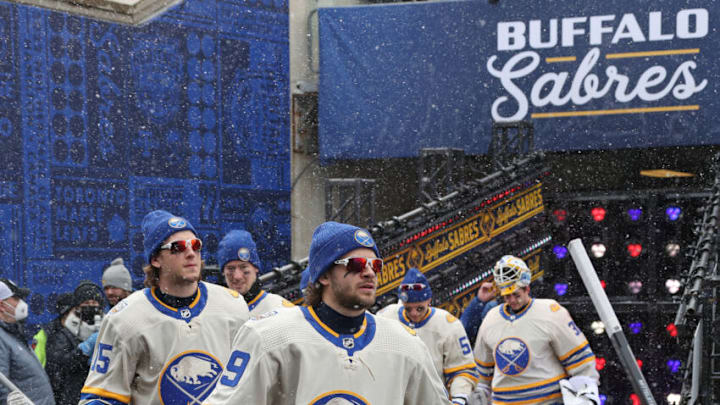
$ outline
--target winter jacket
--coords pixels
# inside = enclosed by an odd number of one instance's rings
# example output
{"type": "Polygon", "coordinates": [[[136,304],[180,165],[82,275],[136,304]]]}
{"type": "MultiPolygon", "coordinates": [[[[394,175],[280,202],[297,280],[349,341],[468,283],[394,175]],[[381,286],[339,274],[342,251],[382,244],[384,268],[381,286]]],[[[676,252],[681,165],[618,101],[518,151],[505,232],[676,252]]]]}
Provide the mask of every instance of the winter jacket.
{"type": "Polygon", "coordinates": [[[44,327],[47,336],[46,349],[46,361],[45,370],[50,380],[57,405],[76,405],[80,399],[80,393],[89,372],[89,357],[82,353],[78,347],[81,341],[61,324],[59,317],[44,327]]]}
{"type": "MultiPolygon", "coordinates": [[[[47,375],[33,352],[27,344],[18,325],[5,323],[0,321],[0,371],[21,391],[36,405],[54,405],[55,403],[51,386],[47,375]]],[[[0,403],[5,403],[9,390],[0,383],[0,403]]]]}

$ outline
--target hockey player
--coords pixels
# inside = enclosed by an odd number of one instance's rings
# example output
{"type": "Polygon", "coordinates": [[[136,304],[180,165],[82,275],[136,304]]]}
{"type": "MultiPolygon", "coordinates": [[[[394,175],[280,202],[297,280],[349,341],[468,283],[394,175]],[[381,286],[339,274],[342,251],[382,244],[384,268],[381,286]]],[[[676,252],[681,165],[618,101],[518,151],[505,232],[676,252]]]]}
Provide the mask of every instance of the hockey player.
{"type": "Polygon", "coordinates": [[[250,233],[243,230],[232,230],[219,242],[218,253],[218,262],[223,272],[226,283],[229,288],[243,295],[252,316],[256,316],[277,308],[295,306],[281,296],[264,291],[258,277],[261,267],[256,245],[250,233]]]}
{"type": "Polygon", "coordinates": [[[428,348],[436,370],[439,376],[443,378],[450,394],[453,404],[464,405],[477,384],[478,376],[471,346],[462,324],[457,318],[443,309],[431,307],[432,291],[426,277],[416,268],[411,268],[407,272],[398,289],[401,304],[393,304],[384,308],[377,315],[400,321],[409,327],[414,328],[418,335],[428,348]]]}
{"type": "Polygon", "coordinates": [[[491,392],[493,403],[507,403],[540,404],[563,403],[560,381],[569,378],[569,382],[587,399],[594,401],[598,404],[597,387],[599,376],[595,368],[595,357],[584,335],[576,325],[567,310],[552,299],[534,299],[530,295],[531,272],[523,260],[509,255],[501,258],[493,268],[494,280],[505,303],[492,309],[487,315],[480,327],[474,350],[481,378],[479,386],[491,392]]]}
{"type": "Polygon", "coordinates": [[[146,288],[131,295],[116,305],[104,318],[93,355],[90,371],[81,393],[81,404],[119,404],[140,403],[158,405],[200,403],[212,392],[231,352],[231,339],[249,316],[247,305],[238,293],[229,289],[200,281],[202,268],[201,253],[202,243],[193,227],[187,220],[157,209],[146,215],[142,223],[144,242],[144,258],[148,264],[144,267],[146,288]]]}
{"type": "Polygon", "coordinates": [[[391,320],[374,316],[365,309],[374,304],[377,285],[376,273],[382,271],[382,261],[374,241],[367,231],[350,225],[327,221],[316,229],[311,242],[308,267],[310,274],[309,294],[306,299],[308,305],[270,312],[247,322],[234,339],[234,350],[218,386],[207,402],[214,405],[223,404],[319,404],[427,405],[448,404],[447,395],[435,370],[426,348],[413,330],[391,320]]]}

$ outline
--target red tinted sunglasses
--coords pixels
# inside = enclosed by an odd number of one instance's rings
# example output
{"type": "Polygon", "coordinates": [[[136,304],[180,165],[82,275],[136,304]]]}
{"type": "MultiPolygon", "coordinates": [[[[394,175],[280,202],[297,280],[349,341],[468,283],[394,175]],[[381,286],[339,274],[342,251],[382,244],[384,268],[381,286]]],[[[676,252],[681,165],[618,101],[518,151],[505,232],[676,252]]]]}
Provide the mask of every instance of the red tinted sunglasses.
{"type": "Polygon", "coordinates": [[[361,273],[363,271],[369,262],[370,262],[372,270],[376,273],[380,272],[383,267],[383,260],[379,258],[352,257],[344,259],[336,260],[334,263],[336,264],[345,265],[349,271],[361,273]]]}
{"type": "Polygon", "coordinates": [[[160,250],[170,250],[170,253],[173,254],[183,252],[187,249],[191,247],[193,251],[200,251],[202,248],[202,241],[197,238],[186,240],[180,240],[176,241],[163,245],[158,248],[160,250]]]}
{"type": "Polygon", "coordinates": [[[424,284],[418,283],[414,283],[410,284],[401,284],[400,286],[400,290],[403,291],[419,291],[423,290],[426,286],[424,284]]]}

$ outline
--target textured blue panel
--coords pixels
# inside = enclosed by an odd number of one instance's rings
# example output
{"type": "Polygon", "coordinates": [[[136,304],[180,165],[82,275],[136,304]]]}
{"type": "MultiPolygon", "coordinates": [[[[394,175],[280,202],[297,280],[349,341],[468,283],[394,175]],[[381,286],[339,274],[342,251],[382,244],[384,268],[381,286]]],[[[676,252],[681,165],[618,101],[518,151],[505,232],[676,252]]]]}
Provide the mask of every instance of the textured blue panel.
{"type": "Polygon", "coordinates": [[[719,143],[720,130],[713,122],[720,109],[717,96],[720,85],[714,78],[720,54],[720,36],[717,0],[662,1],[502,1],[495,4],[475,0],[329,8],[319,10],[320,41],[319,136],[321,158],[371,158],[416,156],[422,147],[458,147],[471,154],[487,153],[492,121],[534,120],[536,147],[547,150],[565,150],[706,144],[719,143]],[[627,52],[672,51],[656,56],[631,55],[627,52]],[[542,35],[529,37],[533,24],[540,24],[542,35]],[[707,33],[701,32],[702,13],[707,14],[707,33]],[[556,43],[552,45],[552,33],[556,33],[556,43]],[[513,29],[499,30],[512,24],[513,29]]]}
{"type": "Polygon", "coordinates": [[[25,235],[25,249],[27,258],[46,258],[52,255],[50,211],[50,156],[51,146],[49,132],[48,102],[49,90],[47,86],[49,68],[47,58],[47,46],[52,48],[52,44],[48,45],[46,24],[48,12],[35,8],[18,7],[18,25],[17,43],[24,45],[19,48],[20,104],[22,111],[23,156],[24,176],[24,215],[27,228],[33,230],[25,235]]]}
{"type": "Polygon", "coordinates": [[[288,13],[286,1],[185,0],[181,5],[142,27],[128,27],[36,8],[0,2],[0,147],[3,159],[0,177],[0,241],[13,248],[0,250],[1,273],[32,289],[30,323],[50,321],[58,292],[71,291],[82,278],[99,282],[103,268],[115,257],[124,257],[137,287],[142,284],[144,263],[141,221],[148,211],[161,208],[190,219],[204,241],[204,260],[213,264],[217,244],[233,222],[254,231],[266,263],[279,264],[289,260],[290,218],[288,126],[288,13]],[[243,211],[222,213],[226,188],[233,191],[232,197],[243,199],[243,211]],[[244,16],[242,25],[228,20],[229,15],[244,16]]]}

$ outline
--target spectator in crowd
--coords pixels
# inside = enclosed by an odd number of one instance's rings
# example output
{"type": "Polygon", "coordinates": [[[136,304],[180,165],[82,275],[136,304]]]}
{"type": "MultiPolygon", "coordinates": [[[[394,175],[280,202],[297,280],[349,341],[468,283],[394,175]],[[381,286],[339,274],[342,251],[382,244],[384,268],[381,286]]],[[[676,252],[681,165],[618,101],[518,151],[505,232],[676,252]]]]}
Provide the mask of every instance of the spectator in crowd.
{"type": "Polygon", "coordinates": [[[572,385],[579,397],[599,403],[597,387],[599,377],[595,365],[595,357],[584,335],[573,321],[567,310],[552,299],[537,299],[530,296],[531,271],[522,259],[508,255],[501,258],[494,266],[493,273],[495,283],[505,303],[491,310],[481,324],[474,352],[481,376],[480,391],[490,394],[493,403],[519,403],[550,404],[563,402],[560,382],[572,385]]]}
{"type": "Polygon", "coordinates": [[[382,309],[377,315],[398,321],[415,330],[428,349],[438,375],[444,380],[453,404],[465,405],[470,395],[473,391],[478,381],[478,375],[470,343],[463,327],[456,317],[442,309],[431,306],[432,291],[426,276],[416,268],[410,268],[407,272],[398,289],[401,304],[392,304],[382,309]]]}
{"type": "Polygon", "coordinates": [[[472,346],[474,346],[478,331],[482,321],[490,310],[499,304],[496,299],[497,291],[493,282],[483,282],[477,292],[475,297],[471,300],[461,314],[460,319],[472,346]]]}
{"type": "Polygon", "coordinates": [[[247,303],[251,315],[256,316],[277,308],[294,306],[290,302],[278,295],[264,291],[258,278],[261,268],[261,263],[257,251],[256,245],[250,233],[243,230],[230,230],[219,243],[217,257],[228,287],[242,295],[247,303]]]}
{"type": "Polygon", "coordinates": [[[122,258],[116,258],[111,262],[109,267],[104,270],[102,277],[102,284],[104,292],[110,307],[114,307],[117,303],[132,293],[132,279],[129,271],[125,266],[122,258]]]}
{"type": "Polygon", "coordinates": [[[231,339],[249,316],[247,305],[238,293],[229,289],[201,281],[202,269],[201,251],[202,243],[195,229],[189,221],[163,210],[157,210],[146,214],[141,225],[144,241],[145,289],[129,296],[113,307],[105,318],[98,337],[89,375],[82,390],[81,404],[115,404],[144,403],[156,405],[165,404],[202,403],[212,391],[224,366],[234,367],[238,364],[226,362],[231,352],[231,339]]]}
{"type": "MultiPolygon", "coordinates": [[[[80,392],[89,370],[89,357],[77,347],[99,330],[103,312],[103,294],[100,286],[89,281],[81,281],[72,294],[58,296],[57,307],[59,316],[43,328],[38,334],[44,333],[46,337],[45,347],[39,344],[35,347],[36,353],[44,351],[46,360],[45,369],[50,380],[56,403],[60,405],[77,404],[80,398],[80,392]]],[[[36,334],[35,341],[41,341],[36,334]]]]}
{"type": "Polygon", "coordinates": [[[309,263],[310,280],[308,286],[307,306],[300,306],[280,311],[272,311],[247,322],[234,339],[232,356],[216,390],[207,402],[214,404],[333,404],[337,403],[410,405],[449,404],[447,394],[440,379],[434,369],[426,347],[411,329],[391,320],[376,317],[365,310],[375,303],[377,283],[376,272],[382,271],[382,263],[377,246],[368,231],[346,224],[326,221],[315,230],[310,248],[309,263]]]}
{"type": "MultiPolygon", "coordinates": [[[[56,321],[58,317],[46,325],[41,326],[38,332],[33,337],[31,346],[35,353],[43,368],[45,368],[47,360],[46,356],[47,350],[47,331],[52,323],[56,321]]],[[[58,295],[55,304],[55,312],[59,317],[65,314],[74,307],[74,295],[71,293],[63,293],[58,295]]]]}
{"type": "MultiPolygon", "coordinates": [[[[28,316],[28,306],[24,299],[29,294],[29,290],[19,287],[9,280],[3,279],[0,283],[0,372],[5,376],[24,394],[36,405],[55,405],[51,386],[47,376],[38,360],[26,342],[20,322],[28,316]]],[[[0,384],[0,403],[6,403],[9,391],[4,385],[0,384]]]]}

